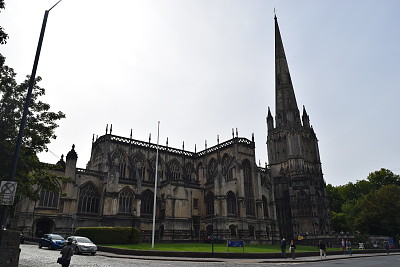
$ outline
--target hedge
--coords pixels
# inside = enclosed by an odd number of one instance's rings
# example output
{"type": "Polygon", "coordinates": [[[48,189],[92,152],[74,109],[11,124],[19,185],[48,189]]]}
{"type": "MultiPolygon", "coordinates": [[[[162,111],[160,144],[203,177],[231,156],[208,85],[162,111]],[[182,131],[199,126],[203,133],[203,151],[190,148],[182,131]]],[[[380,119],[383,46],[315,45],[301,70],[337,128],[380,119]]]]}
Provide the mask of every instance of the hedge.
{"type": "Polygon", "coordinates": [[[87,237],[97,244],[127,244],[132,243],[136,244],[140,242],[141,237],[141,233],[139,229],[135,228],[127,227],[80,227],[75,230],[75,235],[79,236],[83,236],[87,237]],[[133,236],[131,235],[133,230],[133,236]]]}

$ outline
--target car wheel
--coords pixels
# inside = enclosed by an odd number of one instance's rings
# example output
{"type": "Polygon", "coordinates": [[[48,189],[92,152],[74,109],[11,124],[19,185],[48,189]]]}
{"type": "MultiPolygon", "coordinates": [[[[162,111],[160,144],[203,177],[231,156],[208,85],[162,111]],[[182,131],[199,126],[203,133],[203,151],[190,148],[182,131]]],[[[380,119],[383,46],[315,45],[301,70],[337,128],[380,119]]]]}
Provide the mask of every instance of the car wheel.
{"type": "Polygon", "coordinates": [[[91,252],[91,255],[95,255],[97,253],[95,252],[91,252]]]}
{"type": "Polygon", "coordinates": [[[39,245],[39,249],[43,248],[42,247],[42,245],[40,241],[38,247],[39,245]]]}
{"type": "Polygon", "coordinates": [[[81,254],[78,247],[76,246],[74,250],[74,253],[77,254],[81,254]]]}

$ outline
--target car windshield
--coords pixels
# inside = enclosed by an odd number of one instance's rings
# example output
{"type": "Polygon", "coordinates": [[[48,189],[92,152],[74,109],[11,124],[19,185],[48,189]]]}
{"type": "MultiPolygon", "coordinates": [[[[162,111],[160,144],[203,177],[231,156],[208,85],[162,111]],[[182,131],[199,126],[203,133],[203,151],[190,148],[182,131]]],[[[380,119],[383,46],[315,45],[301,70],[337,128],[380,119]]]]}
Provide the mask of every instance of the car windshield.
{"type": "Polygon", "coordinates": [[[81,238],[77,238],[77,242],[84,243],[92,243],[92,241],[87,238],[83,237],[79,237],[81,238]]]}
{"type": "Polygon", "coordinates": [[[63,240],[65,239],[61,236],[57,235],[54,235],[50,236],[52,239],[57,240],[63,240]]]}

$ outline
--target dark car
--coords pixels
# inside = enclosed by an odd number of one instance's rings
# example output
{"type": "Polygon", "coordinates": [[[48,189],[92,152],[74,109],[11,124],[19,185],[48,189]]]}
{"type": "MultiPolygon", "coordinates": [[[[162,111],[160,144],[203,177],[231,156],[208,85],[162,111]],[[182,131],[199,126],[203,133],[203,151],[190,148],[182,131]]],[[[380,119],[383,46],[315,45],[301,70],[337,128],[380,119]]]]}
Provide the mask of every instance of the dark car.
{"type": "Polygon", "coordinates": [[[50,249],[61,249],[65,244],[65,239],[61,236],[57,234],[44,234],[42,238],[39,241],[39,248],[46,247],[47,247],[50,249]]]}
{"type": "Polygon", "coordinates": [[[95,254],[97,250],[97,246],[89,239],[85,237],[79,236],[70,236],[72,237],[68,237],[68,240],[72,239],[72,244],[74,248],[74,253],[79,254],[85,253],[89,253],[92,255],[94,255],[95,254]]]}

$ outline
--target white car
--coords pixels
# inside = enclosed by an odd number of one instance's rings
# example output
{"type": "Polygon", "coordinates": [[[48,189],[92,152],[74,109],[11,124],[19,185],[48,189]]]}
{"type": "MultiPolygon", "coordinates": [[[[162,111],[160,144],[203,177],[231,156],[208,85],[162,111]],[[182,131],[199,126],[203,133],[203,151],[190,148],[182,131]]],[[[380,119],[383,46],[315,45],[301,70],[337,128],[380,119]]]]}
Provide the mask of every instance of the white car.
{"type": "Polygon", "coordinates": [[[89,253],[92,255],[94,255],[97,251],[97,247],[90,239],[86,237],[76,236],[71,236],[67,238],[70,239],[72,239],[72,244],[74,248],[74,253],[76,254],[89,253]]]}

